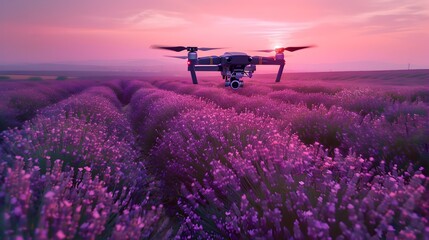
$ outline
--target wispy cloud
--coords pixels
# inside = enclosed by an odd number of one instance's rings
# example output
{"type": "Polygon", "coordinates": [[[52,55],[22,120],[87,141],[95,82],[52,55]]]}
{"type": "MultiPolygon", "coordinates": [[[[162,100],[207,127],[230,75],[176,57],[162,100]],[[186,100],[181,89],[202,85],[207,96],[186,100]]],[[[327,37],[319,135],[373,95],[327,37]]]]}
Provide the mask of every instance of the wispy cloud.
{"type": "Polygon", "coordinates": [[[171,28],[182,27],[188,25],[190,22],[183,18],[181,14],[179,13],[167,11],[149,10],[145,10],[129,17],[125,18],[123,22],[130,27],[141,30],[149,30],[171,28]]]}
{"type": "Polygon", "coordinates": [[[224,26],[228,26],[232,28],[236,28],[238,33],[239,32],[247,34],[259,36],[263,38],[268,39],[273,46],[279,44],[281,44],[291,38],[294,33],[304,29],[311,28],[313,25],[313,23],[299,22],[273,21],[264,20],[260,19],[244,18],[237,18],[223,17],[217,20],[217,24],[224,26]]]}
{"type": "Polygon", "coordinates": [[[373,2],[373,5],[364,9],[361,9],[352,14],[344,15],[339,12],[322,18],[316,19],[318,21],[308,22],[307,26],[313,26],[302,30],[307,30],[308,33],[319,31],[325,35],[329,34],[332,36],[343,33],[352,33],[352,35],[372,35],[392,33],[421,32],[427,32],[427,26],[429,22],[429,7],[418,1],[415,2],[407,0],[403,2],[399,2],[395,0],[377,0],[377,2],[373,2]]]}
{"type": "Polygon", "coordinates": [[[387,9],[383,9],[371,11],[356,15],[351,18],[351,22],[363,27],[365,33],[399,32],[416,30],[422,28],[423,23],[427,23],[429,20],[429,13],[428,9],[423,6],[411,3],[411,4],[400,5],[398,6],[393,6],[387,9]]]}

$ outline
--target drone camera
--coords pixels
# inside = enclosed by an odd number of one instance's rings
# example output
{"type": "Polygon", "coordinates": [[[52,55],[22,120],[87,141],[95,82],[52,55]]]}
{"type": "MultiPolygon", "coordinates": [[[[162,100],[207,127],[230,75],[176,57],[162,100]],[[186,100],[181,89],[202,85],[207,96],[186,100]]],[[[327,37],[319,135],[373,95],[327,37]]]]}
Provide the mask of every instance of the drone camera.
{"type": "Polygon", "coordinates": [[[230,82],[230,84],[231,88],[235,90],[238,89],[243,86],[243,82],[238,80],[234,80],[230,82]]]}

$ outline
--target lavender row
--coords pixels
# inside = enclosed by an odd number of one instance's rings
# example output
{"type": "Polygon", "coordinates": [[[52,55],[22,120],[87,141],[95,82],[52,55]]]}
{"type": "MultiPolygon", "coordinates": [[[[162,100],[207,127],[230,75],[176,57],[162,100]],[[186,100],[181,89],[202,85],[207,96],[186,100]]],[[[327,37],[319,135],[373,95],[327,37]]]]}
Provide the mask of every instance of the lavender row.
{"type": "Polygon", "coordinates": [[[22,130],[16,129],[3,132],[3,152],[1,158],[0,199],[3,207],[0,211],[2,217],[1,226],[2,238],[16,237],[46,239],[83,238],[109,238],[117,239],[156,236],[169,236],[168,228],[162,227],[168,224],[168,218],[164,217],[163,208],[156,199],[156,182],[150,177],[135,145],[130,126],[122,109],[122,105],[110,87],[92,87],[80,94],[62,101],[41,111],[36,117],[23,125],[22,130]]]}
{"type": "Polygon", "coordinates": [[[374,164],[374,158],[365,159],[352,155],[344,157],[336,150],[334,157],[330,157],[318,144],[307,146],[287,130],[279,131],[275,120],[256,116],[251,113],[238,114],[233,111],[214,108],[207,108],[202,110],[194,110],[183,113],[171,122],[169,130],[165,132],[151,153],[151,161],[164,169],[162,176],[171,193],[180,191],[180,195],[175,199],[180,207],[180,213],[183,217],[183,224],[179,232],[183,237],[188,236],[195,238],[297,238],[350,238],[354,239],[403,237],[422,238],[429,235],[428,222],[428,205],[425,201],[428,195],[427,187],[428,179],[421,173],[421,169],[415,172],[411,166],[404,174],[399,174],[395,166],[391,172],[386,172],[382,162],[380,166],[374,164]]]}
{"type": "Polygon", "coordinates": [[[152,148],[155,143],[157,138],[162,135],[163,131],[168,130],[168,122],[176,116],[183,112],[193,109],[204,109],[211,105],[194,97],[180,95],[169,91],[165,91],[154,88],[141,88],[132,95],[129,106],[130,115],[129,116],[134,131],[137,137],[139,144],[144,152],[148,152],[152,148]]]}
{"type": "Polygon", "coordinates": [[[88,166],[76,169],[70,167],[60,160],[46,159],[47,165],[43,173],[37,162],[17,156],[14,161],[13,166],[7,167],[5,161],[0,164],[1,179],[0,192],[1,211],[0,238],[5,239],[66,239],[75,238],[90,239],[101,238],[122,239],[127,238],[134,239],[152,236],[157,232],[161,231],[163,222],[163,205],[151,206],[148,194],[145,199],[137,204],[133,202],[133,192],[124,190],[109,191],[108,181],[115,178],[112,170],[96,176],[88,166]]]}
{"type": "MultiPolygon", "coordinates": [[[[292,132],[297,134],[304,143],[311,144],[317,142],[328,148],[331,153],[338,147],[343,154],[354,152],[368,158],[373,156],[378,163],[383,160],[387,161],[390,167],[397,163],[401,169],[406,169],[410,161],[417,167],[422,166],[429,170],[429,133],[428,105],[420,101],[410,102],[405,102],[389,100],[384,96],[392,91],[380,92],[363,89],[352,90],[348,89],[339,89],[332,95],[324,93],[312,93],[304,94],[289,90],[271,91],[268,96],[260,95],[259,93],[267,94],[267,87],[260,87],[253,85],[250,91],[256,94],[250,97],[223,89],[210,87],[183,86],[179,88],[180,83],[172,83],[160,86],[170,90],[176,89],[182,93],[189,94],[211,101],[225,109],[233,108],[238,112],[252,112],[260,116],[268,116],[279,120],[282,127],[290,126],[292,132]],[[261,90],[258,94],[259,87],[261,90]]],[[[407,90],[399,89],[396,94],[407,93],[407,90]]]]}
{"type": "Polygon", "coordinates": [[[0,93],[0,131],[8,129],[6,128],[20,126],[25,121],[30,119],[36,114],[37,110],[50,105],[68,97],[96,84],[95,82],[79,80],[73,80],[71,81],[50,83],[52,82],[21,82],[19,81],[7,83],[3,82],[1,83],[2,87],[0,93]]]}

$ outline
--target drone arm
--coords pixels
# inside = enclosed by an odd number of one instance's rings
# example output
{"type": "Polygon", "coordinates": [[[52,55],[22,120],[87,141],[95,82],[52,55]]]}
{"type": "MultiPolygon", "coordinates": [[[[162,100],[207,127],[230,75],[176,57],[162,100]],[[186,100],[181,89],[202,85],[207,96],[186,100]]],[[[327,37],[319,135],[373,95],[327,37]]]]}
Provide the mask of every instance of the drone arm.
{"type": "Polygon", "coordinates": [[[220,57],[216,56],[210,56],[206,57],[202,57],[198,58],[198,64],[201,65],[217,65],[221,63],[221,61],[220,57]]]}
{"type": "Polygon", "coordinates": [[[279,65],[279,68],[276,79],[276,82],[280,82],[281,77],[284,69],[285,63],[285,61],[282,55],[281,56],[269,57],[257,56],[253,56],[252,59],[252,64],[255,65],[279,65]]]}
{"type": "Polygon", "coordinates": [[[278,60],[273,57],[254,56],[253,56],[252,58],[252,62],[251,63],[255,65],[284,65],[284,60],[282,59],[278,59],[278,60]]]}
{"type": "Polygon", "coordinates": [[[196,65],[195,67],[195,71],[221,71],[220,67],[218,66],[202,65],[196,65]]]}

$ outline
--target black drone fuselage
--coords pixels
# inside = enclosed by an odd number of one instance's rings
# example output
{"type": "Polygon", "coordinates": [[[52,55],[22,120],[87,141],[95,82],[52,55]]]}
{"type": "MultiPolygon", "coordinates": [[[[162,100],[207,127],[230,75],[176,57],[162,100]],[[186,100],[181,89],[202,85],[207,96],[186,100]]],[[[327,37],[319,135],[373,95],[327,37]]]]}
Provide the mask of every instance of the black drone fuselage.
{"type": "Polygon", "coordinates": [[[196,51],[188,51],[188,71],[190,71],[193,83],[196,84],[198,83],[196,75],[196,71],[217,71],[221,72],[222,77],[225,81],[225,86],[231,86],[234,90],[243,87],[243,82],[242,77],[248,76],[247,77],[251,78],[254,71],[256,71],[256,65],[279,65],[278,73],[276,78],[276,82],[280,82],[285,63],[283,52],[277,52],[274,57],[250,56],[245,53],[239,52],[226,52],[222,55],[216,56],[198,57],[196,51]]]}

